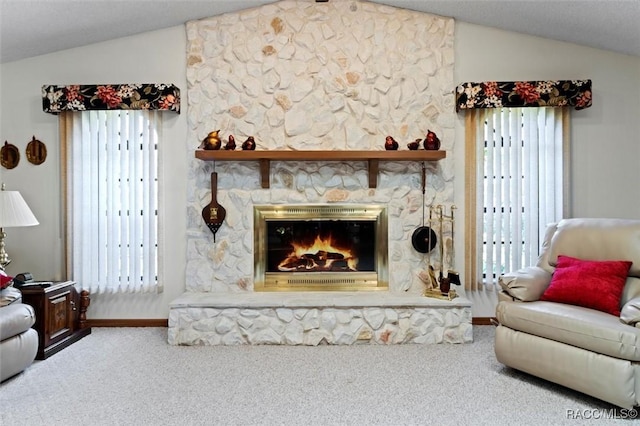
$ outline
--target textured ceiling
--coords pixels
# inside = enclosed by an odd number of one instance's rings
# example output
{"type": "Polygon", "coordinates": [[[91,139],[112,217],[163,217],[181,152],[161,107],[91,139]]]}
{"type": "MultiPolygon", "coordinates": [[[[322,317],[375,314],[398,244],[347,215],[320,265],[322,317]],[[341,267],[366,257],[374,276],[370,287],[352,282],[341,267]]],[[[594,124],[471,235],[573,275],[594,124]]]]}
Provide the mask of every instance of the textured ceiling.
{"type": "MultiPolygon", "coordinates": [[[[271,0],[127,0],[0,0],[0,62],[8,62],[102,41],[183,24],[187,21],[268,4],[271,0]]],[[[611,0],[593,1],[562,0],[546,1],[507,0],[445,1],[413,0],[379,0],[375,2],[451,17],[461,21],[559,40],[632,55],[640,56],[640,0],[611,0]]],[[[355,1],[351,0],[328,0],[333,1],[355,1]]]]}

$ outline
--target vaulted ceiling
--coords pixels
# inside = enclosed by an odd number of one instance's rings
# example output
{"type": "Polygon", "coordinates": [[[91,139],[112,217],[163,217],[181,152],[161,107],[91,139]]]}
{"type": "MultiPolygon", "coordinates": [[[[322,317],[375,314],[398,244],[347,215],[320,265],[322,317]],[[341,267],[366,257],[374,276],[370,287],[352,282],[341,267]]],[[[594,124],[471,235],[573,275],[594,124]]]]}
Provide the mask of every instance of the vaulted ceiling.
{"type": "MultiPolygon", "coordinates": [[[[270,0],[63,0],[0,0],[0,62],[8,62],[102,41],[183,24],[187,21],[255,7],[274,2],[270,0]]],[[[614,51],[640,57],[640,0],[560,1],[493,0],[471,1],[455,0],[441,1],[419,0],[375,0],[379,3],[451,17],[461,21],[614,51]]],[[[328,0],[333,1],[359,1],[355,0],[328,0]]]]}

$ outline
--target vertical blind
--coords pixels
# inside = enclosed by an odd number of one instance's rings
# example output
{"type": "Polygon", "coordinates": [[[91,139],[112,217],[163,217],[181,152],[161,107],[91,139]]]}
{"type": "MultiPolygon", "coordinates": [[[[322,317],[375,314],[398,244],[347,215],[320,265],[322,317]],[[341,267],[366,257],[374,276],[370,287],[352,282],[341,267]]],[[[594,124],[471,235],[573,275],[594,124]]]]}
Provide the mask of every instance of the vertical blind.
{"type": "Polygon", "coordinates": [[[547,225],[561,219],[565,211],[565,198],[566,152],[563,131],[565,110],[561,108],[498,108],[477,111],[475,151],[476,171],[476,208],[478,212],[475,236],[475,259],[469,263],[476,266],[470,272],[472,280],[471,290],[481,287],[493,288],[502,273],[535,264],[547,225]]]}
{"type": "Polygon", "coordinates": [[[140,292],[160,290],[158,283],[158,193],[158,142],[161,130],[161,113],[154,111],[120,111],[65,112],[66,144],[64,151],[66,156],[67,250],[67,267],[72,279],[79,283],[83,288],[95,293],[140,292]]]}

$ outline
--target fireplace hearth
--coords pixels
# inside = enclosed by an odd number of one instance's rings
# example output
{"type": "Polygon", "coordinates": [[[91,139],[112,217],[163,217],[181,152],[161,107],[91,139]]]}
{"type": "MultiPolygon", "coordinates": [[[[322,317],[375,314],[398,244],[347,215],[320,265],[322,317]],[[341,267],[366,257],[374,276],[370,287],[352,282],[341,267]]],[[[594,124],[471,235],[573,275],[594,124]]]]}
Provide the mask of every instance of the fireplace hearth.
{"type": "Polygon", "coordinates": [[[388,290],[388,243],[386,206],[377,205],[348,205],[263,205],[254,207],[254,290],[261,291],[364,291],[388,290]]]}

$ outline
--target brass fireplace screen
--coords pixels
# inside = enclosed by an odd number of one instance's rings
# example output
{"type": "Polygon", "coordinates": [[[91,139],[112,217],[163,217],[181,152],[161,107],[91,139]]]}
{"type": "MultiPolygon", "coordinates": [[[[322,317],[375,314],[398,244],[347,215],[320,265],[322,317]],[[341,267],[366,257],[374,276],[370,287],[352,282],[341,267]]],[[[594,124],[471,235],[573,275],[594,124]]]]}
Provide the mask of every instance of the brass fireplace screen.
{"type": "Polygon", "coordinates": [[[254,291],[371,291],[388,289],[388,243],[386,207],[378,205],[262,205],[254,207],[254,291]]]}

